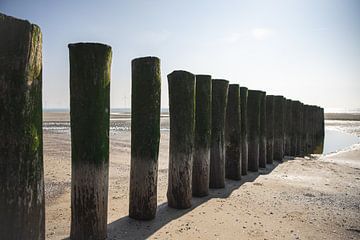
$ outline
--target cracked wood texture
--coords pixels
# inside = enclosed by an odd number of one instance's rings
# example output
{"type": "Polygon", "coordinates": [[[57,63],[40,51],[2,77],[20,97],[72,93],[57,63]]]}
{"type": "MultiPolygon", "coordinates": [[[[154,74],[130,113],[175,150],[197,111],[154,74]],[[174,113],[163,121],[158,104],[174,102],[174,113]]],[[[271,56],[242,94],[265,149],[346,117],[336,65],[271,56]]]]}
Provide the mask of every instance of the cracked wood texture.
{"type": "Polygon", "coordinates": [[[240,98],[241,126],[241,169],[242,175],[247,175],[248,165],[248,154],[247,129],[247,106],[248,92],[248,88],[244,87],[240,87],[240,98]]]}
{"type": "Polygon", "coordinates": [[[259,167],[262,168],[266,168],[266,160],[267,156],[266,145],[267,145],[266,140],[266,120],[267,122],[266,115],[266,92],[261,92],[260,103],[260,133],[259,152],[259,167]]]}
{"type": "Polygon", "coordinates": [[[70,235],[71,239],[83,240],[88,239],[105,239],[107,234],[108,175],[109,167],[109,127],[110,105],[110,79],[112,52],[111,47],[103,44],[95,43],[78,43],[74,44],[69,44],[70,64],[70,106],[71,128],[71,154],[72,158],[71,195],[71,231],[70,235]]]}
{"type": "Polygon", "coordinates": [[[238,84],[230,84],[228,91],[228,98],[226,112],[225,135],[225,144],[226,148],[225,157],[225,177],[229,179],[236,180],[241,180],[241,123],[240,100],[240,89],[238,84]]]}
{"type": "Polygon", "coordinates": [[[266,162],[269,164],[273,164],[273,154],[274,134],[274,96],[272,95],[267,95],[266,98],[266,151],[267,149],[266,158],[266,162]]]}
{"type": "Polygon", "coordinates": [[[200,197],[207,196],[209,193],[209,182],[210,160],[211,132],[211,109],[212,87],[212,81],[210,75],[196,75],[196,96],[195,119],[195,146],[193,160],[192,185],[192,192],[193,196],[200,197]]]}
{"type": "Polygon", "coordinates": [[[225,188],[225,122],[227,101],[228,91],[228,87],[229,83],[227,80],[217,79],[212,80],[212,119],[211,142],[210,169],[210,177],[209,188],[225,188]]]}
{"type": "Polygon", "coordinates": [[[170,129],[169,171],[167,196],[168,200],[168,205],[173,208],[180,209],[191,208],[192,190],[192,171],[194,143],[195,121],[195,75],[189,72],[183,71],[175,71],[168,75],[169,97],[170,129]]]}
{"type": "Polygon", "coordinates": [[[274,96],[274,160],[280,161],[280,163],[283,159],[284,155],[284,106],[285,98],[282,96],[274,96]]]}
{"type": "Polygon", "coordinates": [[[45,239],[45,218],[44,185],[42,124],[42,35],[39,27],[26,21],[0,14],[0,227],[1,239],[45,239]]]}
{"type": "Polygon", "coordinates": [[[260,104],[262,96],[262,92],[255,90],[248,90],[248,99],[247,106],[248,112],[247,116],[248,126],[248,170],[250,171],[257,172],[259,168],[259,161],[260,139],[260,104]]]}
{"type": "Polygon", "coordinates": [[[158,167],[159,144],[160,138],[160,114],[161,86],[160,59],[156,57],[144,57],[132,60],[132,108],[131,127],[131,160],[130,183],[129,210],[129,217],[140,220],[149,220],[154,218],[156,214],[157,204],[157,189],[158,167]]]}

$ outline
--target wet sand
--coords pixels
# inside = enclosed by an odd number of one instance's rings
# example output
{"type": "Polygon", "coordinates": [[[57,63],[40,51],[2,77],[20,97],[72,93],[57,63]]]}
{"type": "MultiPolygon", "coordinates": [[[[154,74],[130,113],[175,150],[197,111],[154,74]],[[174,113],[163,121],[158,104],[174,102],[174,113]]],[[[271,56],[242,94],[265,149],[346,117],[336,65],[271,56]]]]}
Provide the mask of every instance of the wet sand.
{"type": "MultiPolygon", "coordinates": [[[[110,143],[110,169],[108,231],[109,239],[272,239],[360,239],[360,144],[334,154],[309,158],[288,159],[282,164],[269,165],[259,173],[251,173],[240,181],[227,180],[225,189],[210,190],[210,196],[203,198],[193,198],[193,208],[186,210],[177,210],[167,207],[166,200],[168,156],[169,131],[162,131],[160,147],[158,189],[158,210],[156,220],[142,222],[127,218],[128,210],[129,175],[130,169],[130,131],[112,131],[110,143]]],[[[44,142],[46,198],[46,239],[64,239],[69,236],[70,226],[70,175],[71,171],[70,148],[70,136],[68,132],[56,132],[45,130],[44,135],[44,142]]],[[[331,124],[340,130],[360,134],[360,129],[346,128],[346,124],[331,124]]],[[[112,126],[129,126],[128,120],[119,120],[120,123],[112,123],[112,126]]],[[[168,127],[168,121],[165,117],[162,121],[162,128],[168,127]]]]}

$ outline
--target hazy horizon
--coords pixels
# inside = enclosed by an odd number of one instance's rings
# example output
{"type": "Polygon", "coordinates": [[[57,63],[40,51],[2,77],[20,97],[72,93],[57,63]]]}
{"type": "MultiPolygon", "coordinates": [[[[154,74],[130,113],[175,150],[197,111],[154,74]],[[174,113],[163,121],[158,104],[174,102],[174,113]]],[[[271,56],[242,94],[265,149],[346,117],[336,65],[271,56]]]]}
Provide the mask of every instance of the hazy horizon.
{"type": "Polygon", "coordinates": [[[104,2],[63,0],[58,2],[41,0],[1,0],[0,5],[0,12],[29,21],[40,26],[43,34],[43,101],[45,109],[60,108],[65,109],[69,107],[69,76],[68,43],[86,41],[102,42],[111,45],[113,50],[111,96],[111,108],[129,108],[131,101],[131,60],[137,57],[152,55],[161,58],[162,84],[162,108],[168,108],[167,74],[177,69],[183,69],[195,73],[210,74],[215,78],[222,78],[252,89],[261,89],[270,94],[282,95],[291,99],[296,99],[308,104],[319,105],[325,108],[360,108],[360,10],[360,1],[352,0],[301,0],[296,1],[276,0],[262,1],[258,0],[236,1],[191,1],[171,2],[162,0],[156,1],[108,1],[104,2]]]}

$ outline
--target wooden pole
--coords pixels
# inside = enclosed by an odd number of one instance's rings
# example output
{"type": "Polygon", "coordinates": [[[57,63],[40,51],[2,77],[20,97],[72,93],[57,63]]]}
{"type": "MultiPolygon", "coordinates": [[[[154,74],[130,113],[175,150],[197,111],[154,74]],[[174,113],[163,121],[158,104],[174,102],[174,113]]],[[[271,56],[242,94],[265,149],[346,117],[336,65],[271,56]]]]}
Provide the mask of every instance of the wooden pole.
{"type": "Polygon", "coordinates": [[[260,136],[260,104],[262,95],[262,91],[250,90],[248,92],[248,99],[247,106],[248,112],[247,116],[248,130],[248,170],[254,172],[258,171],[259,165],[259,158],[260,136]]]}
{"type": "Polygon", "coordinates": [[[192,188],[192,171],[194,143],[195,117],[195,75],[185,71],[175,71],[168,75],[169,97],[170,127],[170,145],[168,189],[167,194],[168,202],[168,206],[179,209],[191,208],[192,188]]]}
{"type": "Polygon", "coordinates": [[[72,151],[71,208],[71,231],[70,235],[71,239],[105,239],[107,230],[108,177],[109,161],[109,126],[110,104],[110,82],[111,62],[112,54],[111,47],[103,44],[93,43],[77,43],[75,44],[69,44],[70,62],[70,106],[72,151]]]}
{"type": "Polygon", "coordinates": [[[284,97],[282,96],[274,96],[274,160],[282,161],[283,160],[284,152],[284,97]]]}
{"type": "Polygon", "coordinates": [[[225,177],[229,179],[236,180],[241,180],[241,123],[240,100],[240,89],[238,84],[230,84],[228,91],[228,97],[226,113],[225,132],[225,144],[226,148],[225,153],[225,177]]]}
{"type": "Polygon", "coordinates": [[[266,147],[267,143],[266,142],[266,120],[267,122],[266,115],[266,92],[261,92],[260,101],[260,129],[259,156],[259,167],[262,168],[266,168],[266,161],[267,157],[266,152],[267,154],[266,147]]]}
{"type": "Polygon", "coordinates": [[[160,59],[156,57],[144,57],[132,60],[132,91],[131,114],[131,160],[130,183],[129,210],[129,217],[140,220],[149,220],[154,218],[156,214],[157,204],[157,189],[158,163],[160,132],[160,117],[161,85],[160,59]]]}
{"type": "Polygon", "coordinates": [[[45,212],[43,156],[42,120],[42,35],[39,27],[23,20],[0,14],[0,235],[0,239],[45,239],[45,212]]]}
{"type": "Polygon", "coordinates": [[[227,101],[228,89],[229,82],[227,80],[215,79],[212,82],[212,119],[211,142],[210,169],[210,180],[209,184],[210,188],[225,188],[225,121],[227,101]]]}
{"type": "Polygon", "coordinates": [[[267,155],[266,153],[267,161],[265,161],[269,164],[273,164],[273,154],[274,134],[274,96],[272,95],[267,95],[266,98],[266,141],[267,155]]]}
{"type": "Polygon", "coordinates": [[[247,106],[248,92],[248,88],[244,87],[240,87],[240,98],[241,126],[241,169],[242,175],[247,175],[248,165],[248,152],[247,131],[247,106]]]}
{"type": "Polygon", "coordinates": [[[292,133],[291,135],[292,129],[292,120],[293,122],[292,113],[292,100],[288,99],[286,99],[284,105],[284,111],[285,109],[284,116],[284,155],[289,156],[291,156],[291,151],[292,133]]]}
{"type": "Polygon", "coordinates": [[[209,185],[210,163],[211,130],[211,110],[212,88],[212,81],[210,75],[196,75],[196,96],[195,119],[195,145],[193,161],[192,184],[192,192],[193,196],[200,197],[207,196],[209,193],[209,185]]]}

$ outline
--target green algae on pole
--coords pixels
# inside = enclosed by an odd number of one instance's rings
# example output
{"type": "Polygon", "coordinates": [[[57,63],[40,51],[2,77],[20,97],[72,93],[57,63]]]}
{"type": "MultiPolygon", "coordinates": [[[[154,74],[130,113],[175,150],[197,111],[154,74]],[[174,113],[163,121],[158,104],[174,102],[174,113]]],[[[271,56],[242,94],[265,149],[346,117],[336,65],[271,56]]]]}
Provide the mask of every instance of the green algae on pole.
{"type": "Polygon", "coordinates": [[[302,140],[303,122],[303,108],[304,104],[300,102],[299,101],[298,112],[298,116],[299,118],[297,122],[297,126],[295,130],[296,130],[297,143],[296,152],[295,156],[299,156],[300,157],[305,156],[303,155],[302,146],[302,140]]]}
{"type": "Polygon", "coordinates": [[[247,104],[248,92],[248,88],[244,87],[240,87],[240,102],[241,108],[240,106],[241,118],[241,167],[242,175],[247,175],[248,163],[248,152],[247,131],[247,104]]]}
{"type": "Polygon", "coordinates": [[[169,97],[170,129],[170,138],[168,190],[167,189],[168,206],[179,209],[191,208],[192,188],[192,171],[194,142],[195,120],[195,75],[189,72],[183,71],[175,71],[168,75],[169,97]]]}
{"type": "Polygon", "coordinates": [[[274,160],[282,161],[284,156],[284,97],[282,96],[274,96],[274,160]]]}
{"type": "Polygon", "coordinates": [[[254,172],[258,171],[259,165],[259,158],[260,136],[260,104],[262,95],[262,91],[252,90],[248,90],[248,96],[247,107],[248,111],[247,114],[248,132],[247,136],[248,142],[248,170],[254,172]]]}
{"type": "Polygon", "coordinates": [[[109,165],[109,126],[110,104],[110,79],[112,52],[111,47],[103,44],[95,43],[78,43],[74,44],[69,44],[70,64],[70,107],[71,129],[71,155],[72,159],[71,196],[71,228],[70,239],[105,239],[107,230],[108,177],[109,165]]]}
{"type": "Polygon", "coordinates": [[[160,58],[155,57],[145,57],[132,60],[132,78],[131,123],[131,159],[130,182],[129,211],[129,217],[140,220],[149,220],[154,218],[156,214],[157,204],[157,188],[158,166],[158,159],[160,135],[160,111],[161,89],[160,58]]]}
{"type": "Polygon", "coordinates": [[[42,35],[39,27],[23,20],[0,14],[0,114],[0,227],[1,239],[45,239],[45,213],[44,190],[43,149],[42,126],[42,35]]]}
{"type": "Polygon", "coordinates": [[[217,79],[213,79],[212,82],[212,119],[211,142],[210,169],[210,175],[209,184],[210,188],[225,188],[225,128],[226,108],[227,104],[228,88],[229,83],[227,80],[217,79]]]}
{"type": "Polygon", "coordinates": [[[193,196],[200,197],[207,196],[209,193],[209,182],[210,160],[211,132],[211,109],[212,87],[211,75],[196,75],[196,89],[195,124],[195,137],[193,162],[192,183],[192,192],[193,196]]]}
{"type": "Polygon", "coordinates": [[[228,90],[228,96],[226,112],[225,131],[225,147],[226,145],[225,154],[225,177],[229,179],[236,180],[241,180],[241,123],[240,100],[240,89],[238,84],[230,84],[228,90]]]}
{"type": "Polygon", "coordinates": [[[291,104],[292,119],[291,124],[291,138],[290,155],[292,156],[296,156],[297,154],[298,143],[299,141],[298,130],[300,118],[300,102],[298,101],[292,101],[291,104]]]}
{"type": "Polygon", "coordinates": [[[273,164],[273,154],[274,134],[274,96],[272,95],[267,95],[266,98],[266,150],[267,148],[266,157],[266,162],[269,164],[273,164]]]}
{"type": "Polygon", "coordinates": [[[259,149],[259,167],[262,168],[266,168],[266,163],[267,159],[266,152],[266,108],[266,92],[261,92],[260,101],[260,122],[259,149]]]}

